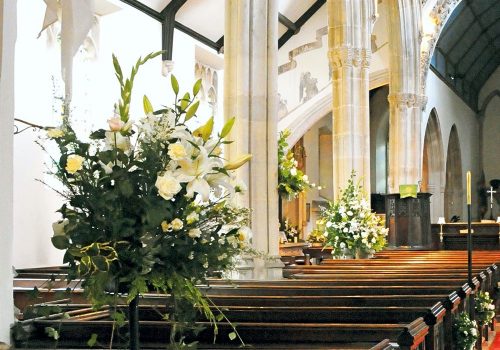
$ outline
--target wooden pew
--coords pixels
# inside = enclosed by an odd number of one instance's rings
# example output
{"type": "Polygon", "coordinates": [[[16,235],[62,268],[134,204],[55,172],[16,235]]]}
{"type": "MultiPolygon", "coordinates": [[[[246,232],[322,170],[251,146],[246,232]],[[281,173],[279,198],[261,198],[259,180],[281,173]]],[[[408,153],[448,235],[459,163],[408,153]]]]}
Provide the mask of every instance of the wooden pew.
{"type": "MultiPolygon", "coordinates": [[[[325,349],[390,349],[387,342],[379,343],[384,336],[397,340],[401,349],[424,349],[423,341],[429,329],[421,317],[406,323],[401,322],[393,323],[378,322],[374,324],[367,322],[360,323],[334,322],[325,309],[317,309],[323,319],[315,320],[315,314],[306,314],[301,310],[296,310],[292,308],[279,312],[275,306],[261,312],[255,308],[233,307],[225,312],[237,321],[237,329],[241,336],[256,348],[271,348],[272,344],[280,343],[288,349],[302,348],[313,349],[323,345],[325,349]],[[292,312],[294,319],[290,321],[286,311],[292,312]],[[291,343],[308,344],[305,348],[291,343]]],[[[58,346],[75,346],[86,343],[92,333],[98,334],[101,339],[109,336],[112,325],[110,318],[110,312],[105,310],[93,311],[84,308],[84,313],[77,310],[70,310],[71,319],[58,320],[43,318],[29,321],[34,330],[33,336],[46,343],[41,334],[46,327],[57,327],[62,330],[58,346]]],[[[170,323],[161,320],[161,316],[157,310],[142,306],[141,311],[140,334],[143,342],[151,345],[164,343],[168,341],[170,323]]],[[[237,344],[232,347],[226,343],[227,334],[233,330],[226,322],[219,323],[218,348],[236,348],[237,344]]],[[[203,347],[212,340],[212,329],[206,329],[197,338],[203,342],[203,347]]],[[[197,324],[208,326],[207,322],[202,321],[197,324]]],[[[28,341],[18,344],[19,346],[28,345],[28,341]]],[[[343,311],[344,316],[348,314],[343,311]]]]}

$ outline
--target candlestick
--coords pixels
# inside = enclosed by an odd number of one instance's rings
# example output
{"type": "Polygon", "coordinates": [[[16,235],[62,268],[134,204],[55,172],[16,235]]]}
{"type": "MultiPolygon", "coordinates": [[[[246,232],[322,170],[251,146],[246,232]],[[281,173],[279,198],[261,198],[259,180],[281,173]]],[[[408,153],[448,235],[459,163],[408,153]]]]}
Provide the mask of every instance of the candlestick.
{"type": "Polygon", "coordinates": [[[471,173],[469,170],[467,173],[467,204],[470,205],[471,203],[471,173]]]}

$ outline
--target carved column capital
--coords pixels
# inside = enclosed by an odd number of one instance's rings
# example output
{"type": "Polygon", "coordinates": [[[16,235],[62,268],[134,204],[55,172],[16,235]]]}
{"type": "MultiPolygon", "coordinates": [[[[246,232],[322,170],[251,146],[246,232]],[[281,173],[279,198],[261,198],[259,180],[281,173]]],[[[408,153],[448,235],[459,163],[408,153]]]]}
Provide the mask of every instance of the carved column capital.
{"type": "Polygon", "coordinates": [[[393,106],[401,111],[405,108],[418,108],[425,109],[427,101],[427,96],[413,93],[392,93],[388,95],[388,100],[391,106],[393,106]]]}
{"type": "Polygon", "coordinates": [[[333,48],[328,51],[328,57],[333,69],[337,69],[345,67],[369,68],[371,59],[371,50],[364,48],[340,47],[338,48],[333,48]]]}

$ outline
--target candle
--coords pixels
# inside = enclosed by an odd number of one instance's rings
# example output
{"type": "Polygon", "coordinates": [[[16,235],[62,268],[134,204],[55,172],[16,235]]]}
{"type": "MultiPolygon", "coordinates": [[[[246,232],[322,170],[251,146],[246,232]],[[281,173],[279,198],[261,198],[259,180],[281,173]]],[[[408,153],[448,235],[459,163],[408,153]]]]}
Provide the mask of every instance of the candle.
{"type": "Polygon", "coordinates": [[[467,204],[470,205],[471,205],[471,173],[469,170],[467,173],[467,204]]]}

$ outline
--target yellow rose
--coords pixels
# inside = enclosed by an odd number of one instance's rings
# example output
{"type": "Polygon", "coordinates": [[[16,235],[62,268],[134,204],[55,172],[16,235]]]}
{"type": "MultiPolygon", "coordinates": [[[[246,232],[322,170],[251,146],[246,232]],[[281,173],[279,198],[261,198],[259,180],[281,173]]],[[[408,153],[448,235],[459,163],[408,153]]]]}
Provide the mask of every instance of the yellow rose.
{"type": "Polygon", "coordinates": [[[178,143],[174,143],[169,145],[168,150],[168,154],[173,161],[181,160],[187,157],[187,153],[185,148],[182,144],[178,143]]]}
{"type": "Polygon", "coordinates": [[[170,228],[170,225],[166,222],[168,221],[162,221],[161,223],[161,227],[163,232],[168,232],[170,228]]]}
{"type": "Polygon", "coordinates": [[[84,158],[78,155],[69,155],[67,159],[66,167],[65,168],[68,173],[73,174],[82,169],[83,168],[83,164],[84,158]]]}
{"type": "Polygon", "coordinates": [[[47,135],[49,138],[53,138],[53,139],[62,137],[64,134],[64,133],[61,129],[55,128],[51,128],[47,130],[47,135]]]}

